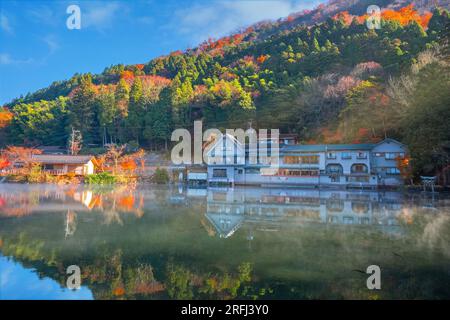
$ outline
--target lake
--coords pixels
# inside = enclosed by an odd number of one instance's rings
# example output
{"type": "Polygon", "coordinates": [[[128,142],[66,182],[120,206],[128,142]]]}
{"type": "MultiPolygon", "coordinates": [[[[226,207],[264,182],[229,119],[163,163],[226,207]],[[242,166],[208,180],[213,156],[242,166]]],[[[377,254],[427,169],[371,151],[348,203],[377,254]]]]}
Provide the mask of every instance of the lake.
{"type": "Polygon", "coordinates": [[[192,189],[181,186],[129,186],[107,187],[0,184],[0,299],[450,299],[450,198],[441,194],[404,194],[395,192],[351,191],[304,189],[243,188],[192,189]],[[380,267],[381,290],[369,290],[366,283],[369,276],[366,271],[372,264],[380,267]],[[66,287],[69,279],[68,266],[79,266],[81,285],[76,291],[66,287]]]}

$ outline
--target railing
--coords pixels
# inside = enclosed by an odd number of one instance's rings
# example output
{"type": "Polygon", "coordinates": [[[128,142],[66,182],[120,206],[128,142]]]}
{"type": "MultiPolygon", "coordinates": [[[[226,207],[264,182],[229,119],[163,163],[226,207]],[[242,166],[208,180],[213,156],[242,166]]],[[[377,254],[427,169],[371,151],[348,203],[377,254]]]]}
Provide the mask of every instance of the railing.
{"type": "Polygon", "coordinates": [[[24,169],[16,168],[18,169],[6,169],[0,170],[0,174],[1,176],[12,175],[17,175],[26,174],[26,170],[24,169]]]}
{"type": "MultiPolygon", "coordinates": [[[[29,174],[29,170],[25,169],[2,169],[4,170],[0,170],[0,176],[13,175],[24,175],[29,174]]],[[[43,173],[46,173],[52,175],[63,175],[67,174],[67,172],[61,169],[52,169],[50,170],[42,170],[43,173]]]]}
{"type": "Polygon", "coordinates": [[[44,170],[43,171],[43,172],[51,175],[64,175],[68,173],[65,170],[61,169],[46,169],[44,170]]]}

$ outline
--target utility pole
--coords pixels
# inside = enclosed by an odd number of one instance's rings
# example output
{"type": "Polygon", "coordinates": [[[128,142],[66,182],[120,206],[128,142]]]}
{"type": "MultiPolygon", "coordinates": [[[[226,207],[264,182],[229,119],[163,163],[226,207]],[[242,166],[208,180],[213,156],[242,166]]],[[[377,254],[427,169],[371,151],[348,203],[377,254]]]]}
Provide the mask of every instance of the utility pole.
{"type": "Polygon", "coordinates": [[[77,155],[81,148],[82,138],[81,132],[79,130],[75,130],[72,126],[72,132],[69,141],[69,148],[68,153],[72,155],[77,155]]]}

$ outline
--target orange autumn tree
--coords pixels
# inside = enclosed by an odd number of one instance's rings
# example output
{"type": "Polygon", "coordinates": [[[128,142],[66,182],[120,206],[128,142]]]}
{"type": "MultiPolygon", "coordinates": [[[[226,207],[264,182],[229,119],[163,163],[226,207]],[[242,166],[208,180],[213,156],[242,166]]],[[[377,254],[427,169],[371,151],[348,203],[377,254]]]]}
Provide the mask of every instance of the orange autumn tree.
{"type": "Polygon", "coordinates": [[[7,108],[3,107],[1,108],[0,109],[0,129],[5,128],[11,121],[13,119],[13,115],[7,108]]]}
{"type": "Polygon", "coordinates": [[[352,23],[354,16],[352,15],[347,11],[342,11],[333,16],[333,19],[336,20],[342,20],[345,25],[349,25],[352,23]]]}
{"type": "Polygon", "coordinates": [[[40,154],[42,153],[42,151],[34,148],[23,147],[17,146],[9,146],[5,149],[4,154],[10,163],[20,163],[26,168],[30,168],[32,163],[33,163],[33,158],[32,160],[33,155],[40,154]]]}
{"type": "Polygon", "coordinates": [[[137,166],[134,160],[128,157],[126,159],[122,160],[122,161],[120,164],[122,170],[128,172],[134,172],[134,171],[137,167],[137,166]]]}
{"type": "MultiPolygon", "coordinates": [[[[421,25],[425,30],[428,26],[429,22],[432,17],[432,12],[426,12],[421,15],[418,11],[414,9],[414,4],[411,4],[398,10],[386,9],[381,12],[381,18],[388,21],[398,21],[401,25],[405,26],[414,21],[421,25]]],[[[369,16],[366,14],[355,18],[360,23],[364,23],[369,16]]],[[[338,14],[334,17],[339,17],[340,14],[338,14]]]]}
{"type": "Polygon", "coordinates": [[[142,170],[143,170],[145,166],[145,151],[141,149],[131,154],[128,154],[124,156],[121,160],[120,165],[122,170],[127,172],[131,174],[135,172],[138,167],[139,163],[142,170]]]}
{"type": "Polygon", "coordinates": [[[143,64],[136,64],[135,67],[139,70],[143,70],[145,65],[143,64]]]}
{"type": "Polygon", "coordinates": [[[400,172],[401,177],[406,180],[412,178],[412,169],[410,165],[410,159],[408,155],[406,155],[403,157],[398,156],[394,159],[396,160],[396,165],[400,172]]]}
{"type": "Polygon", "coordinates": [[[120,78],[126,80],[130,80],[134,79],[135,76],[133,72],[128,70],[124,70],[126,71],[122,71],[121,76],[120,74],[120,78]]]}
{"type": "Polygon", "coordinates": [[[269,57],[269,55],[259,55],[261,56],[257,57],[257,59],[256,59],[259,64],[261,64],[265,62],[269,57]]]}

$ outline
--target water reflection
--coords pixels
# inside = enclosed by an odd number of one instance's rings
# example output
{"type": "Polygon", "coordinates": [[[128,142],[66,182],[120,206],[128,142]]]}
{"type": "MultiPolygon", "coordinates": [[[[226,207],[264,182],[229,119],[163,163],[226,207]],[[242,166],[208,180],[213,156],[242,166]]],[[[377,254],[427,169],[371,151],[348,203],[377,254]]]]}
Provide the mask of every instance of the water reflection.
{"type": "MultiPolygon", "coordinates": [[[[187,189],[182,186],[97,188],[44,185],[2,185],[0,189],[0,253],[40,276],[36,278],[17,276],[18,281],[37,283],[49,278],[64,288],[67,265],[78,264],[82,271],[82,281],[96,299],[200,298],[217,299],[248,298],[282,298],[299,299],[320,298],[357,299],[394,298],[450,298],[450,202],[446,196],[430,197],[422,194],[408,195],[392,192],[244,188],[228,189],[187,189]],[[351,270],[364,270],[370,264],[379,264],[383,271],[383,290],[375,292],[365,289],[365,275],[351,270]]],[[[3,291],[3,298],[21,296],[14,292],[3,291]]]]}
{"type": "Polygon", "coordinates": [[[398,216],[402,213],[403,203],[400,194],[392,193],[356,192],[352,193],[339,191],[297,190],[244,189],[239,192],[232,190],[207,190],[207,218],[215,228],[220,236],[226,238],[230,236],[244,224],[251,225],[261,228],[278,228],[285,224],[338,224],[372,225],[385,232],[401,232],[398,216]]]}

